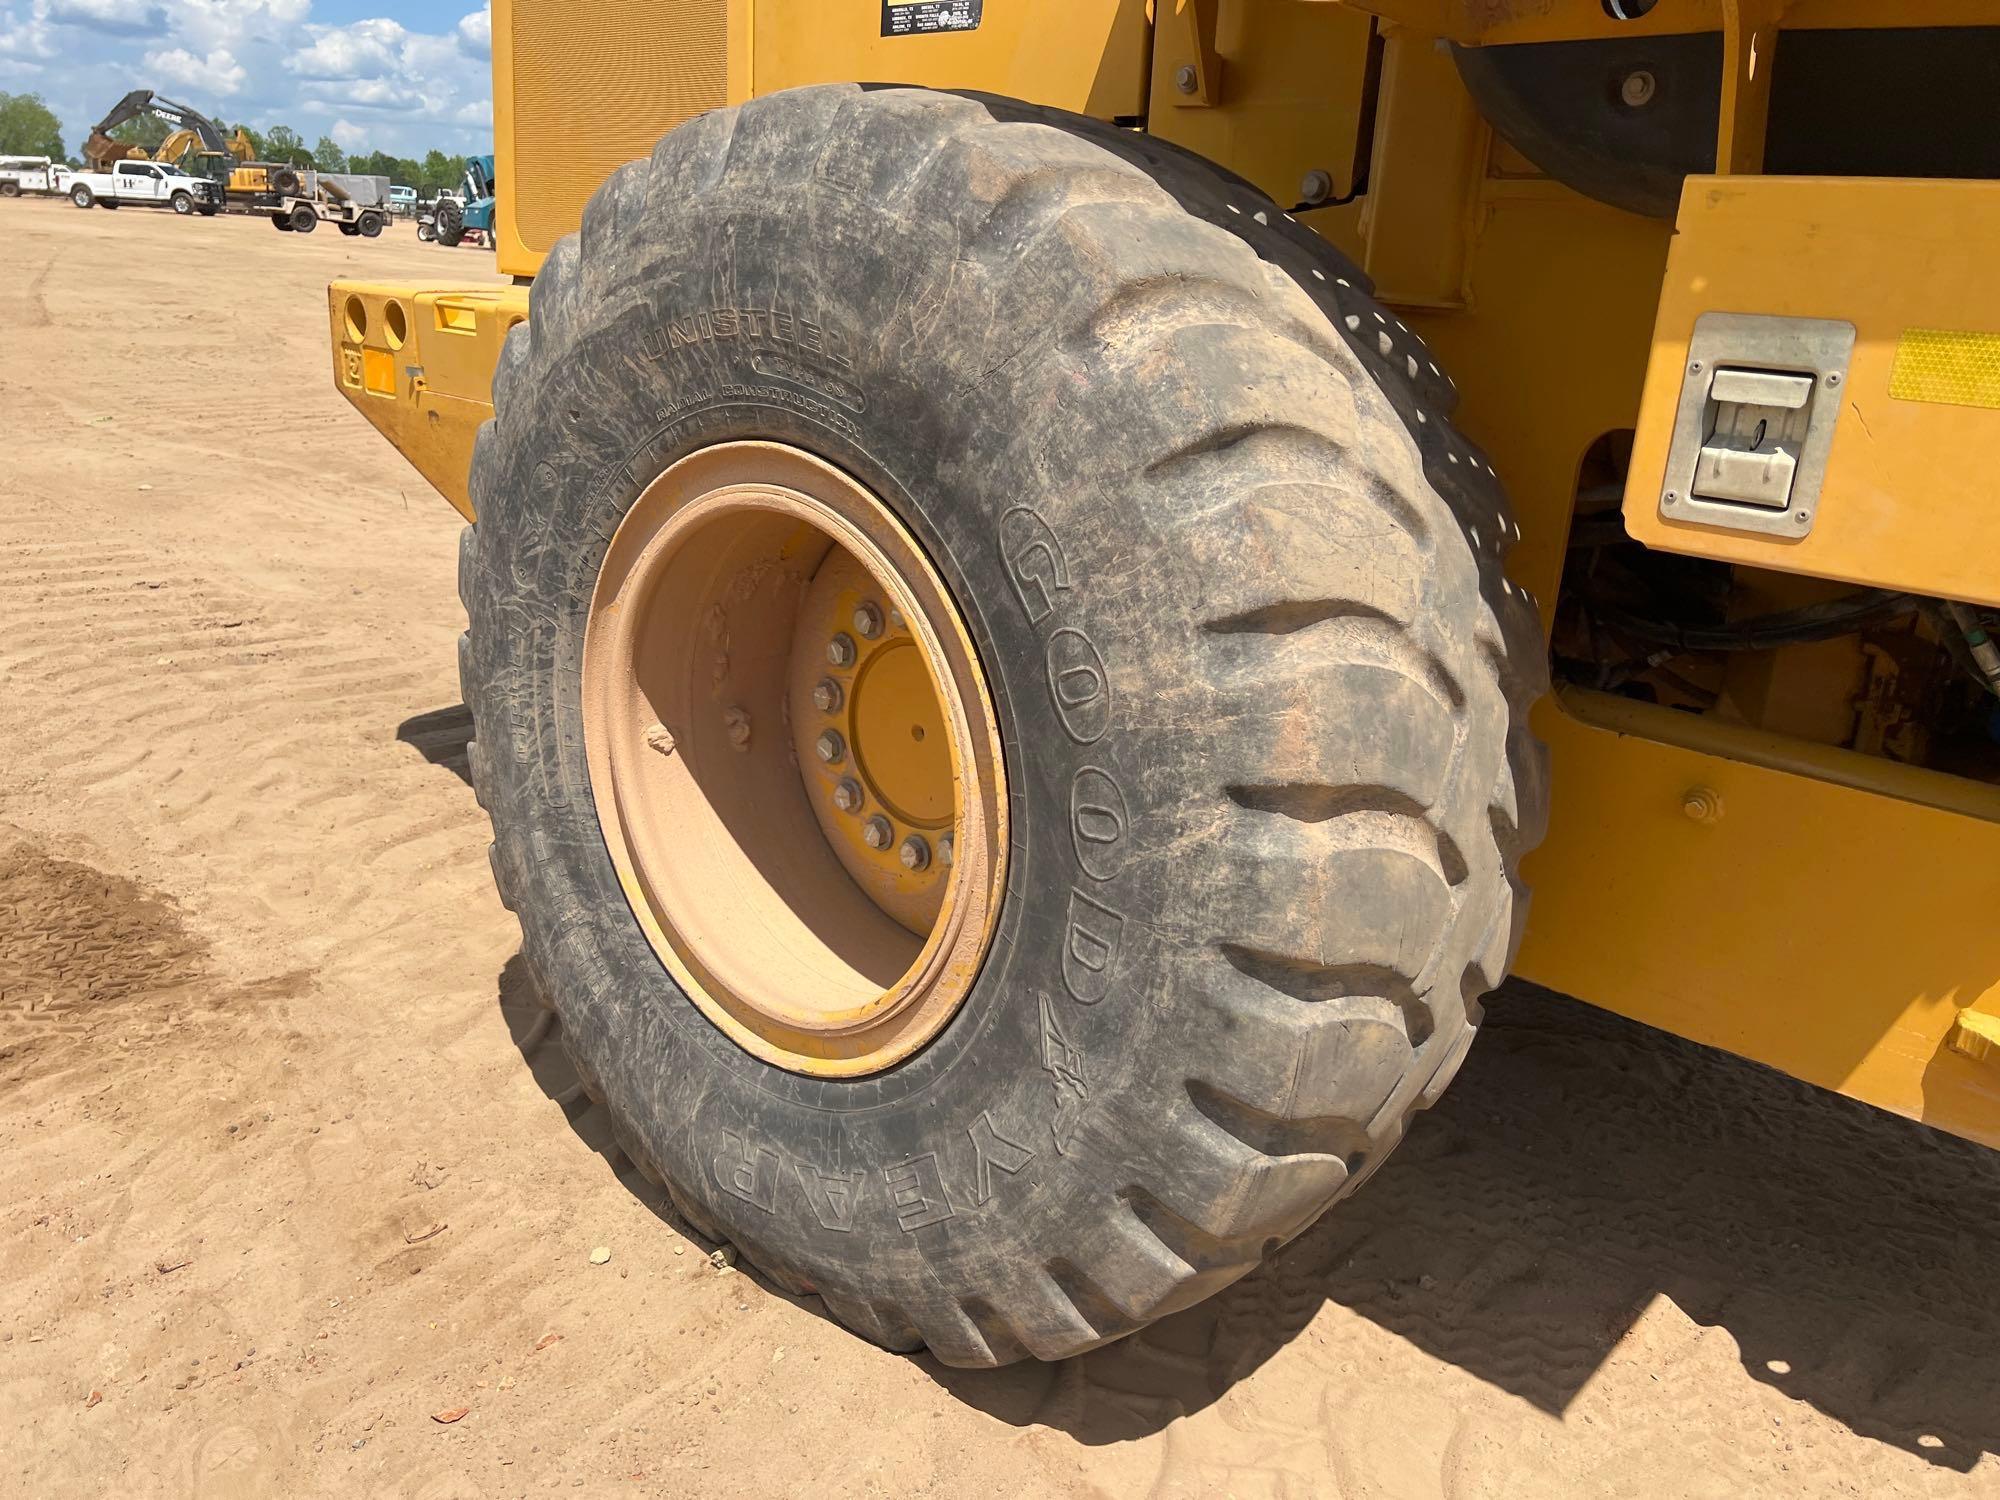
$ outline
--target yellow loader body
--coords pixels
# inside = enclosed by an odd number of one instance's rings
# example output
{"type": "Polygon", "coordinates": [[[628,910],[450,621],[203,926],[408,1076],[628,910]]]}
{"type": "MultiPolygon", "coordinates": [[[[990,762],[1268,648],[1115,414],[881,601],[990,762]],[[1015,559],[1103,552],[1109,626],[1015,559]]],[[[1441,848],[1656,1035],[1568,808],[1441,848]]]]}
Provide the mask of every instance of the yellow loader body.
{"type": "MultiPolygon", "coordinates": [[[[495,0],[498,263],[511,288],[336,283],[328,294],[336,386],[469,518],[466,472],[506,330],[529,314],[529,282],[605,176],[693,113],[798,85],[854,79],[992,92],[1130,124],[1220,162],[1346,251],[1437,355],[1460,389],[1459,423],[1492,457],[1523,529],[1509,568],[1556,631],[1576,519],[1589,501],[1650,550],[1732,567],[1781,605],[1860,586],[2000,606],[2000,509],[1989,496],[2000,453],[2000,284],[1989,263],[2000,234],[2000,181],[1765,174],[1774,88],[1789,38],[1883,28],[2000,28],[1993,0],[1823,0],[1162,0],[992,0],[948,6],[820,0],[495,0]],[[1601,201],[1546,170],[1489,120],[1467,79],[1490,48],[1632,46],[1617,107],[1643,112],[1674,85],[1645,65],[1652,42],[1713,58],[1714,136],[1665,219],[1601,201]],[[1800,423],[1797,470],[1744,465],[1689,417],[1706,395],[1718,428],[1743,410],[1800,423]],[[1809,358],[1758,353],[1804,329],[1834,329],[1833,344],[1809,358]],[[942,9],[959,29],[924,29],[942,9]]],[[[1984,771],[1916,755],[1887,666],[1860,644],[1817,641],[1731,664],[1717,708],[1565,681],[1536,723],[1553,752],[1554,811],[1547,841],[1526,866],[1535,897],[1516,972],[1579,998],[1986,1144],[2000,1145],[2000,791],[1984,771]]]]}

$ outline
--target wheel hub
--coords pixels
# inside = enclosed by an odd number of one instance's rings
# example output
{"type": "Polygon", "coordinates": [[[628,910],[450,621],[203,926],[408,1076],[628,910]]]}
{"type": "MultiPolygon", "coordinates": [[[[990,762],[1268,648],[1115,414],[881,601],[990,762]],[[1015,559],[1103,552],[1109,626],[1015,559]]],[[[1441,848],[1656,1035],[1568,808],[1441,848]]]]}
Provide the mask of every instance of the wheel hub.
{"type": "Polygon", "coordinates": [[[819,826],[849,875],[886,911],[912,933],[925,933],[939,915],[951,865],[937,846],[951,847],[955,797],[949,727],[922,650],[901,609],[885,603],[875,579],[852,553],[842,551],[824,562],[805,593],[794,638],[789,706],[795,750],[819,826]]]}
{"type": "Polygon", "coordinates": [[[597,811],[611,856],[642,929],[690,999],[746,1050],[781,1067],[827,1077],[884,1069],[934,1037],[970,990],[998,913],[1006,849],[1004,772],[991,702],[969,638],[940,580],[888,507],[845,474],[795,448],[736,442],[702,450],[668,468],[635,502],[610,543],[593,598],[582,667],[585,747],[597,811]]]}

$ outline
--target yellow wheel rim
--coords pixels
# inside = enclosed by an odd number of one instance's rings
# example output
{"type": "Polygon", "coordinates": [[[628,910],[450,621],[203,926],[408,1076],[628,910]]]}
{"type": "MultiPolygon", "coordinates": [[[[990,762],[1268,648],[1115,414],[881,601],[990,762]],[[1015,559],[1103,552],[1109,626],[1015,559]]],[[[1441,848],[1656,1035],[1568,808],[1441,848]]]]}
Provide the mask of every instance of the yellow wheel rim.
{"type": "Polygon", "coordinates": [[[779,1067],[819,1076],[854,1076],[887,1068],[934,1038],[968,994],[990,940],[1005,882],[1007,797],[996,720],[971,641],[942,581],[889,509],[849,476],[800,450],[764,442],[708,447],[672,465],[640,495],[612,538],[593,594],[582,663],[583,732],[594,800],[612,860],[640,925],[668,970],[707,1017],[749,1052],[779,1067]]]}

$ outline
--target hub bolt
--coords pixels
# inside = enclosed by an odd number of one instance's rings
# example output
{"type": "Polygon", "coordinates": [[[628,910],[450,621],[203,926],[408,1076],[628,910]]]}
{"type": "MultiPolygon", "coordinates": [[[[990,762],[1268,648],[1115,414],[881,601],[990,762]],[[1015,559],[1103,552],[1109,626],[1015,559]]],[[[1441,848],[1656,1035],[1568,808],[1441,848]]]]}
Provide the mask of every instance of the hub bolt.
{"type": "Polygon", "coordinates": [[[829,764],[836,764],[844,758],[846,748],[843,737],[836,731],[830,729],[822,732],[815,741],[815,751],[822,761],[829,764]]]}
{"type": "Polygon", "coordinates": [[[868,819],[863,826],[863,840],[871,849],[882,850],[888,847],[893,837],[893,830],[888,818],[877,815],[868,819]]]}
{"type": "Polygon", "coordinates": [[[840,684],[832,679],[824,677],[814,685],[811,696],[814,706],[822,712],[831,713],[836,711],[840,708],[843,696],[840,684]]]}
{"type": "Polygon", "coordinates": [[[904,867],[912,871],[920,871],[929,865],[931,856],[928,844],[922,837],[914,834],[903,840],[899,850],[899,858],[904,867]]]}
{"type": "Polygon", "coordinates": [[[857,781],[848,777],[837,784],[832,795],[835,807],[840,811],[850,813],[857,811],[862,806],[863,798],[862,789],[857,781]]]}
{"type": "Polygon", "coordinates": [[[852,620],[855,632],[864,638],[873,639],[880,635],[883,627],[883,617],[881,609],[871,600],[858,605],[853,614],[852,620]]]}
{"type": "Polygon", "coordinates": [[[948,867],[953,865],[955,853],[955,836],[948,833],[939,840],[938,849],[938,856],[943,866],[948,867]]]}
{"type": "Polygon", "coordinates": [[[837,667],[846,667],[852,665],[856,658],[856,648],[853,639],[844,632],[835,635],[829,642],[827,648],[827,661],[837,667]]]}

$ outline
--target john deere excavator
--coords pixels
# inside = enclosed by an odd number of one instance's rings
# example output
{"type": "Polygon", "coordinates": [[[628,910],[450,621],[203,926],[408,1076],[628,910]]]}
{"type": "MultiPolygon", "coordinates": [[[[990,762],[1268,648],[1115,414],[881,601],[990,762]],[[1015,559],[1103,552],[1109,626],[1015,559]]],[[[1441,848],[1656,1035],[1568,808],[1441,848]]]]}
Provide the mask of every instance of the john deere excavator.
{"type": "Polygon", "coordinates": [[[192,107],[163,98],[148,88],[130,91],[92,129],[82,152],[91,171],[108,171],[118,160],[147,159],[180,165],[183,169],[216,182],[222,193],[248,194],[265,191],[267,165],[254,162],[256,148],[240,125],[233,136],[225,137],[215,123],[192,107]],[[112,136],[119,125],[149,113],[176,127],[152,152],[112,136]]]}

